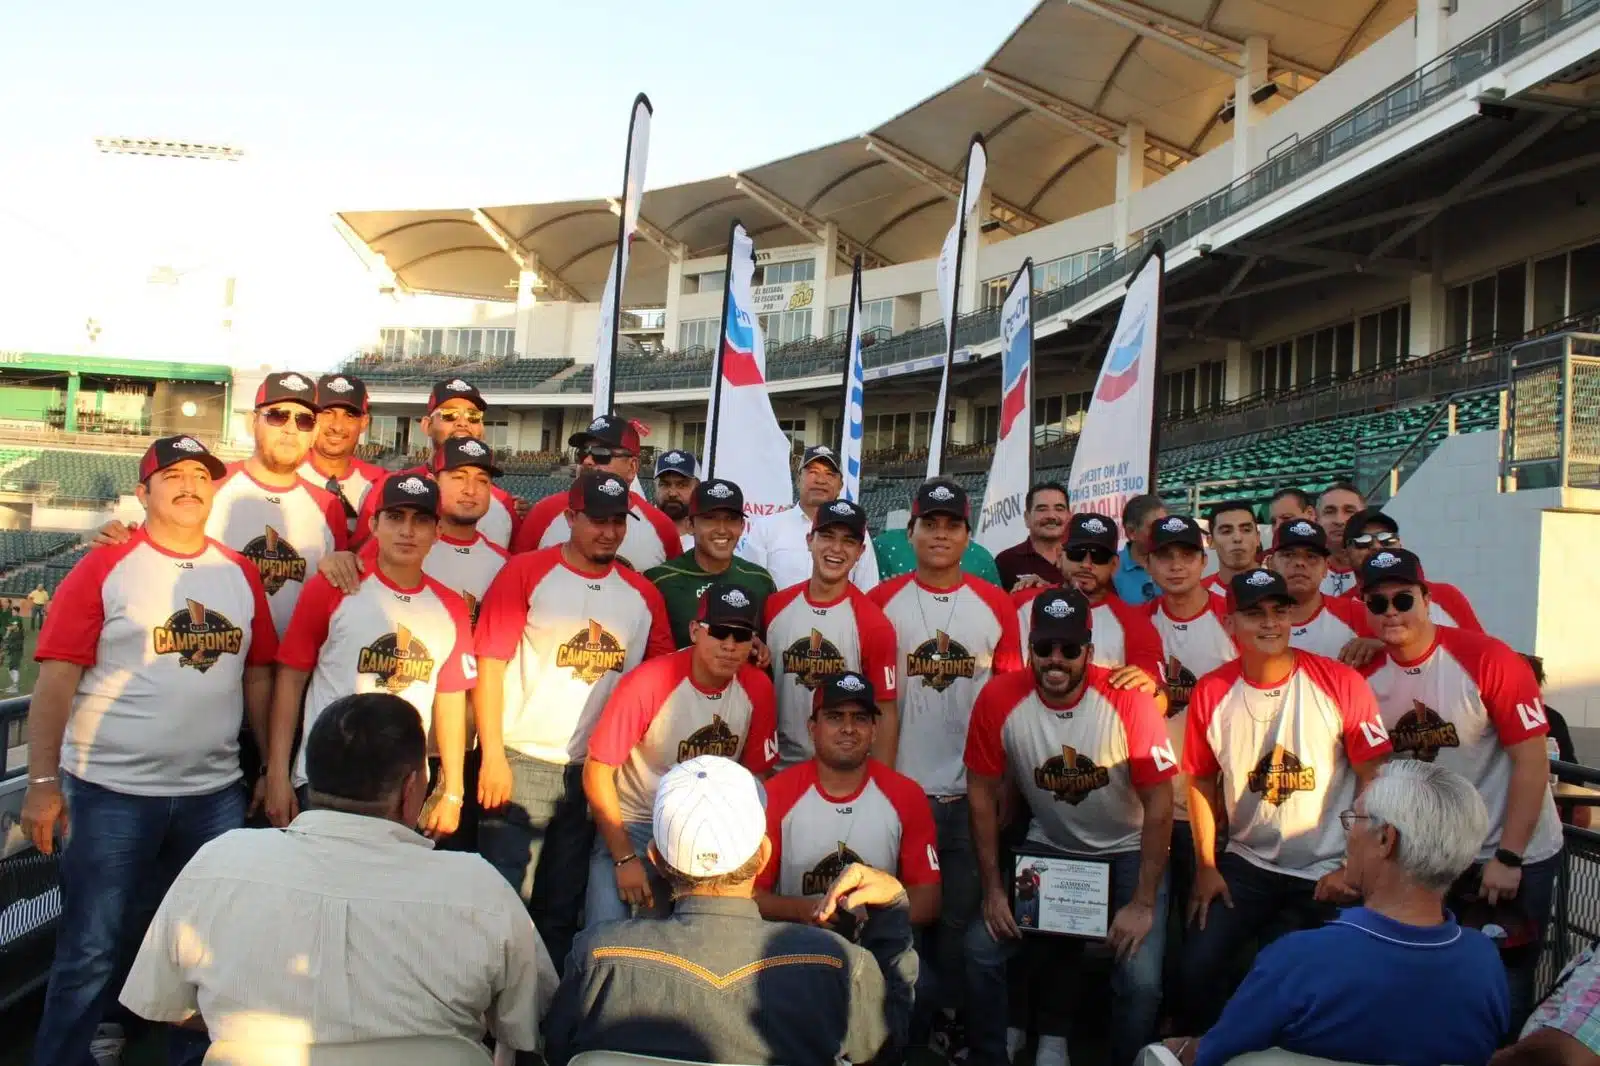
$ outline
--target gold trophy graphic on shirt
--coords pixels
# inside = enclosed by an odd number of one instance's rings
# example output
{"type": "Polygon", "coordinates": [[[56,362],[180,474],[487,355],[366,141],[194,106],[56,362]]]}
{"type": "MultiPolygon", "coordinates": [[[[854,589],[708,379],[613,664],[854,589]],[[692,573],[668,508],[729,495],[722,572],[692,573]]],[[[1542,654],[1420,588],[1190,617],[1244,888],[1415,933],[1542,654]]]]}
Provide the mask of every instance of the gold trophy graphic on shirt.
{"type": "Polygon", "coordinates": [[[737,757],[740,739],[719,715],[713,715],[712,723],[695,731],[686,739],[679,744],[677,761],[681,762],[703,755],[709,755],[732,759],[737,757]]]}
{"type": "Polygon", "coordinates": [[[853,864],[867,865],[845,842],[839,841],[836,849],[824,857],[809,871],[802,875],[801,892],[803,896],[823,895],[846,868],[853,864]]]}
{"type": "Polygon", "coordinates": [[[176,612],[164,623],[151,631],[155,654],[178,654],[180,666],[192,667],[203,674],[217,663],[223,654],[239,654],[243,644],[243,630],[221,614],[207,609],[199,600],[187,599],[185,609],[176,612]]]}
{"type": "Polygon", "coordinates": [[[934,638],[923,643],[907,655],[907,677],[921,677],[925,687],[936,692],[942,692],[951,686],[957,679],[974,677],[977,669],[976,659],[963,645],[952,639],[944,630],[937,630],[934,638]]]}
{"type": "Polygon", "coordinates": [[[1419,700],[1414,699],[1412,709],[1400,717],[1388,731],[1395,754],[1409,753],[1419,760],[1433,762],[1442,748],[1460,746],[1459,736],[1455,724],[1446,721],[1435,711],[1419,700]]]}
{"type": "Polygon", "coordinates": [[[1089,758],[1070,746],[1062,745],[1060,755],[1051,757],[1034,769],[1034,783],[1039,789],[1051,792],[1056,800],[1078,805],[1095,790],[1110,784],[1108,768],[1098,766],[1089,758]]]}
{"type": "Polygon", "coordinates": [[[586,627],[556,649],[555,667],[571,669],[575,678],[592,685],[609,671],[622,672],[627,651],[614,636],[604,629],[601,623],[591,618],[586,627]]]}
{"type": "Polygon", "coordinates": [[[413,635],[405,625],[396,623],[395,632],[383,635],[359,651],[357,674],[376,674],[382,689],[397,695],[414,682],[427,682],[434,672],[434,660],[425,645],[413,635]]]}
{"type": "Polygon", "coordinates": [[[782,668],[784,673],[794,675],[796,682],[808,690],[815,690],[830,676],[844,673],[848,668],[840,650],[818,630],[813,627],[808,636],[795,641],[782,655],[782,668]]]}
{"type": "Polygon", "coordinates": [[[1270,753],[1263,756],[1254,769],[1247,776],[1248,791],[1260,794],[1265,801],[1276,806],[1281,805],[1296,791],[1313,791],[1316,787],[1315,768],[1304,765],[1296,755],[1277,743],[1270,753]]]}
{"type": "Polygon", "coordinates": [[[1161,664],[1162,680],[1167,689],[1169,701],[1166,715],[1169,719],[1186,710],[1197,679],[1194,673],[1182,664],[1176,656],[1171,656],[1161,664]]]}
{"type": "Polygon", "coordinates": [[[306,560],[283,538],[281,533],[269,525],[265,527],[263,535],[252,540],[242,549],[241,554],[255,562],[266,593],[270,596],[275,594],[289,581],[304,582],[306,574],[306,560]]]}

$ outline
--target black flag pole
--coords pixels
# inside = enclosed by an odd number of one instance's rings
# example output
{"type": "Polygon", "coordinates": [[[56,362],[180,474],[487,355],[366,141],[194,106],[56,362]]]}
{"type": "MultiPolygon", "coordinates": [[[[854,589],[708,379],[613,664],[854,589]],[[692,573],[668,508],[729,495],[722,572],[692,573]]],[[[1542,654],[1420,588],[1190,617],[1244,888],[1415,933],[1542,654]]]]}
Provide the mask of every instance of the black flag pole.
{"type": "MultiPolygon", "coordinates": [[[[723,298],[718,340],[712,363],[711,397],[708,414],[707,441],[707,451],[705,465],[705,475],[707,479],[715,476],[716,446],[723,382],[723,363],[726,347],[728,318],[732,304],[731,293],[736,238],[743,228],[739,219],[735,218],[730,224],[725,271],[723,298]]],[[[752,330],[759,328],[759,323],[752,323],[752,330]]]]}
{"type": "MultiPolygon", "coordinates": [[[[1023,415],[1027,446],[1027,456],[1028,486],[1032,487],[1035,475],[1034,446],[1033,394],[1034,388],[1035,312],[1033,296],[1033,260],[1028,256],[1012,280],[1002,303],[1002,309],[1010,300],[1018,285],[1025,284],[1028,297],[1028,347],[1026,396],[1023,415]]],[[[1002,351],[1001,358],[1003,367],[1004,355],[1002,351]]]]}

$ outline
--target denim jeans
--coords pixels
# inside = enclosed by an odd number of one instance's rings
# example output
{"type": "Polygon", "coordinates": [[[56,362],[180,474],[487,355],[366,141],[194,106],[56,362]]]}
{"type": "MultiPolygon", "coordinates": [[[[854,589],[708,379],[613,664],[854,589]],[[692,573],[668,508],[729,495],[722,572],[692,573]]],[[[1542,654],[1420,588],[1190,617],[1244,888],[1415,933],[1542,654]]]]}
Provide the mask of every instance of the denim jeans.
{"type": "MultiPolygon", "coordinates": [[[[114,1002],[123,978],[123,944],[142,938],[144,924],[180,870],[203,844],[243,824],[247,801],[238,782],[208,794],[172,797],[135,796],[116,792],[63,773],[61,779],[71,826],[62,850],[59,871],[62,910],[44,1009],[33,1044],[33,1066],[94,1066],[88,1048],[98,1025],[114,1002]]],[[[169,1061],[176,1066],[200,1063],[208,1043],[204,1034],[169,1027],[169,1061]]]]}
{"type": "Polygon", "coordinates": [[[937,1009],[960,1010],[965,998],[963,939],[969,924],[979,912],[981,892],[976,859],[971,842],[968,800],[963,796],[946,801],[932,796],[929,800],[935,825],[941,880],[941,910],[937,924],[915,929],[915,945],[922,962],[918,975],[911,1041],[918,1042],[929,1032],[937,1009]]]}
{"type": "Polygon", "coordinates": [[[517,889],[559,972],[564,969],[578,925],[588,877],[588,857],[594,830],[582,784],[583,764],[558,765],[510,751],[506,752],[512,775],[512,795],[505,807],[481,812],[478,825],[478,851],[517,889]]]}
{"type": "Polygon", "coordinates": [[[1220,896],[1211,903],[1202,929],[1197,923],[1188,926],[1180,967],[1180,1031],[1186,1034],[1203,1034],[1216,1021],[1238,983],[1235,961],[1250,939],[1260,937],[1263,945],[1282,933],[1314,927],[1336,916],[1337,907],[1312,900],[1317,881],[1262,869],[1231,851],[1218,858],[1217,867],[1227,884],[1233,905],[1228,907],[1220,896]]]}
{"type": "Polygon", "coordinates": [[[672,912],[671,887],[647,856],[653,833],[653,825],[649,822],[625,822],[624,826],[635,851],[647,874],[653,900],[651,908],[633,907],[623,903],[618,894],[615,861],[603,837],[596,832],[589,860],[588,886],[585,907],[585,928],[603,923],[633,917],[667,918],[672,912]]]}
{"type": "MultiPolygon", "coordinates": [[[[1551,858],[1527,864],[1522,869],[1521,883],[1515,900],[1523,914],[1535,924],[1538,936],[1534,943],[1502,951],[1502,959],[1505,964],[1510,996],[1510,1036],[1515,1038],[1535,1006],[1534,991],[1537,968],[1551,915],[1557,876],[1563,856],[1559,853],[1551,858]]],[[[1467,901],[1476,899],[1483,864],[1477,864],[1467,870],[1452,888],[1446,899],[1446,906],[1461,915],[1467,901]]]]}
{"type": "MultiPolygon", "coordinates": [[[[1007,1066],[1006,1031],[1008,1016],[1007,964],[1023,950],[1051,955],[1050,971],[1058,976],[1075,968],[1069,960],[1062,966],[1062,956],[1077,955],[1088,942],[1036,935],[1017,940],[996,941],[981,918],[969,925],[964,943],[968,1009],[966,1028],[973,1066],[1007,1066]]],[[[1111,1046],[1113,1066],[1130,1066],[1141,1048],[1155,1038],[1162,993],[1162,969],[1167,931],[1168,889],[1165,876],[1158,890],[1151,929],[1136,954],[1113,964],[1111,983],[1113,1010],[1111,1046]]],[[[1141,853],[1126,852],[1110,856],[1112,914],[1131,901],[1138,887],[1141,853]]],[[[1059,1035],[1066,1035],[1064,1017],[1059,1035]]]]}

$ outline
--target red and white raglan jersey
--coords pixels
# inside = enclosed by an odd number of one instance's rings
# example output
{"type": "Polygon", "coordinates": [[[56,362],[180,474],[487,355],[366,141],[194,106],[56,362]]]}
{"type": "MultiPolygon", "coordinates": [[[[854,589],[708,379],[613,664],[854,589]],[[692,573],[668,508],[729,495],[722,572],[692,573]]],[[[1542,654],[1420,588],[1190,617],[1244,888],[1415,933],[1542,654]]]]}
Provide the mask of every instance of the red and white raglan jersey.
{"type": "Polygon", "coordinates": [[[1341,596],[1355,589],[1357,582],[1357,575],[1354,570],[1339,567],[1330,560],[1328,568],[1320,588],[1323,595],[1330,598],[1341,596]]]}
{"type": "Polygon", "coordinates": [[[646,659],[675,650],[664,602],[655,586],[636,571],[614,564],[598,575],[579,572],[565,563],[561,546],[511,557],[491,584],[479,611],[475,648],[479,656],[505,661],[503,732],[505,746],[537,759],[560,764],[584,760],[592,730],[619,679],[646,659]]]}
{"type": "Polygon", "coordinates": [[[1023,668],[1016,612],[1009,597],[994,584],[964,573],[959,584],[946,590],[924,585],[910,572],[877,584],[867,595],[887,616],[897,635],[899,735],[896,769],[917,781],[929,796],[964,796],[966,789],[963,756],[973,703],[990,676],[1023,668]]]}
{"type": "Polygon", "coordinates": [[[821,897],[845,867],[857,862],[891,874],[907,887],[940,883],[936,833],[928,801],[918,784],[873,758],[868,760],[861,787],[847,796],[830,796],[821,789],[815,760],[808,759],[776,775],[766,783],[767,835],[774,853],[756,880],[757,888],[788,897],[821,897]]]}
{"type": "MultiPolygon", "coordinates": [[[[388,474],[383,467],[352,457],[349,468],[344,476],[335,480],[342,494],[356,514],[351,514],[340,504],[340,510],[348,516],[347,531],[351,544],[362,538],[355,537],[357,522],[368,493],[388,474]]],[[[312,456],[308,456],[299,469],[300,476],[309,483],[338,497],[327,488],[330,477],[317,469],[312,456]]]]}
{"type": "MultiPolygon", "coordinates": [[[[1108,593],[1102,601],[1091,608],[1091,624],[1094,652],[1092,662],[1105,667],[1138,666],[1153,679],[1161,678],[1162,644],[1145,611],[1129,605],[1113,593],[1108,593]]],[[[1047,587],[1034,586],[1012,591],[1011,596],[1017,607],[1021,646],[1026,660],[1031,628],[1032,603],[1047,587]]]]}
{"type": "Polygon", "coordinates": [[[704,690],[691,678],[693,648],[656,658],[627,673],[602,711],[589,744],[589,758],[619,768],[615,781],[623,818],[629,822],[650,822],[658,782],[676,764],[705,754],[737,760],[758,776],[773,768],[777,757],[775,694],[770,677],[750,664],[742,665],[736,677],[719,690],[704,690]]]}
{"type": "MultiPolygon", "coordinates": [[[[627,531],[618,553],[619,560],[641,573],[683,553],[682,535],[669,517],[637,492],[630,492],[632,520],[627,523],[627,531]]],[[[526,516],[511,547],[512,553],[521,553],[562,544],[570,538],[570,529],[565,516],[568,500],[567,492],[560,492],[546,497],[533,505],[526,516]]]]}
{"type": "MultiPolygon", "coordinates": [[[[1168,693],[1167,728],[1170,742],[1181,764],[1188,731],[1187,711],[1191,691],[1198,678],[1237,657],[1237,647],[1223,625],[1227,604],[1213,595],[1202,612],[1192,618],[1176,618],[1169,611],[1164,596],[1144,607],[1162,643],[1160,679],[1168,693]]],[[[1175,792],[1175,818],[1183,822],[1188,816],[1187,782],[1180,779],[1175,792]]]]}
{"type": "Polygon", "coordinates": [[[271,606],[273,619],[280,637],[284,634],[306,581],[315,574],[322,557],[347,547],[346,514],[336,498],[321,488],[301,480],[289,488],[273,488],[256,481],[239,462],[229,466],[227,475],[216,484],[212,508],[205,532],[255,563],[271,606]]]}
{"type": "MultiPolygon", "coordinates": [[[[1402,663],[1385,654],[1367,671],[1396,754],[1437,763],[1466,777],[1480,792],[1489,813],[1489,832],[1478,857],[1486,861],[1500,845],[1513,767],[1507,747],[1549,734],[1548,722],[1536,680],[1525,660],[1506,644],[1484,634],[1437,626],[1434,644],[1418,661],[1402,663]]],[[[1539,820],[1523,856],[1528,863],[1548,858],[1561,850],[1562,830],[1552,798],[1547,790],[1539,820]]]]}
{"type": "MultiPolygon", "coordinates": [[[[1480,633],[1486,632],[1469,601],[1457,586],[1429,580],[1428,584],[1429,604],[1429,617],[1435,624],[1480,633]]],[[[1354,588],[1342,598],[1353,603],[1353,609],[1361,612],[1363,619],[1367,617],[1364,603],[1359,588],[1354,588]]]]}
{"type": "MultiPolygon", "coordinates": [[[[487,511],[477,524],[478,531],[493,543],[509,550],[519,525],[514,498],[505,490],[497,486],[490,486],[491,498],[487,511]]],[[[352,542],[359,545],[371,536],[371,524],[381,492],[373,491],[368,493],[356,522],[352,542]]],[[[432,478],[432,472],[424,465],[394,472],[394,476],[420,476],[432,478]]],[[[374,488],[381,488],[382,478],[374,488]]]]}
{"type": "Polygon", "coordinates": [[[1169,781],[1177,774],[1177,761],[1153,698],[1145,692],[1112,689],[1107,668],[1091,664],[1086,671],[1085,685],[1074,702],[1060,707],[1046,703],[1038,692],[1031,671],[995,676],[984,688],[974,709],[964,758],[968,771],[990,777],[1008,776],[1016,783],[1033,815],[1028,839],[1075,854],[1103,855],[1139,850],[1144,814],[1138,791],[1169,781]]]}
{"type": "Polygon", "coordinates": [[[117,792],[135,795],[189,795],[213,792],[239,779],[238,740],[244,710],[243,675],[246,666],[269,666],[277,650],[277,635],[259,575],[251,562],[213,539],[194,555],[177,555],[156,545],[142,528],[122,544],[95,548],[76,564],[56,591],[34,655],[38,661],[64,661],[83,667],[62,741],[61,768],[74,776],[117,792]]]}
{"type": "MultiPolygon", "coordinates": [[[[435,694],[462,692],[474,687],[477,674],[467,608],[460,596],[426,575],[416,587],[399,587],[375,566],[363,574],[356,594],[344,595],[319,574],[309,581],[278,653],[279,664],[311,674],[304,700],[304,735],[308,735],[323,710],[338,698],[359,693],[386,692],[400,696],[416,708],[430,736],[435,694]]],[[[297,786],[305,783],[304,748],[302,744],[292,779],[297,786]]]]}
{"type": "Polygon", "coordinates": [[[1330,659],[1298,651],[1289,677],[1268,689],[1247,681],[1237,661],[1204,675],[1195,686],[1189,708],[1188,739],[1181,768],[1187,774],[1206,779],[1219,774],[1229,833],[1228,849],[1263,869],[1314,880],[1338,867],[1346,850],[1339,813],[1352,805],[1357,780],[1351,766],[1388,754],[1392,750],[1371,690],[1358,672],[1330,659]]]}
{"type": "Polygon", "coordinates": [[[1330,597],[1322,595],[1316,612],[1305,622],[1292,625],[1290,631],[1290,647],[1334,659],[1352,639],[1371,636],[1365,609],[1361,601],[1350,596],[1330,597]]]}
{"type": "Polygon", "coordinates": [[[813,751],[807,725],[811,715],[815,692],[828,676],[850,671],[861,673],[871,681],[878,701],[897,698],[897,651],[895,630],[882,610],[852,584],[847,584],[845,594],[827,604],[812,601],[807,592],[809,582],[800,582],[769,596],[764,607],[766,640],[771,652],[777,702],[780,765],[791,766],[811,758],[813,751]]]}
{"type": "MultiPolygon", "coordinates": [[[[480,533],[470,540],[459,540],[440,533],[423,564],[424,574],[461,596],[465,603],[471,621],[475,626],[481,603],[489,585],[510,557],[507,551],[490,541],[480,533]]],[[[363,564],[369,569],[377,564],[377,542],[375,538],[369,538],[359,551],[363,564]]]]}

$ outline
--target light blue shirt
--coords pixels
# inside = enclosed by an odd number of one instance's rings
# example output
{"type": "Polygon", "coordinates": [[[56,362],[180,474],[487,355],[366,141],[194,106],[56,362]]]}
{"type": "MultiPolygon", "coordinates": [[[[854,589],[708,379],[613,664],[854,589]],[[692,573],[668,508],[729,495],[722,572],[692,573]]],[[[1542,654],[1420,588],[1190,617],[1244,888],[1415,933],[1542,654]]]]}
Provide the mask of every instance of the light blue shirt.
{"type": "Polygon", "coordinates": [[[1119,552],[1119,564],[1113,575],[1115,591],[1124,602],[1136,606],[1152,601],[1160,595],[1160,591],[1144,567],[1133,560],[1129,545],[1124,545],[1119,552]]]}

